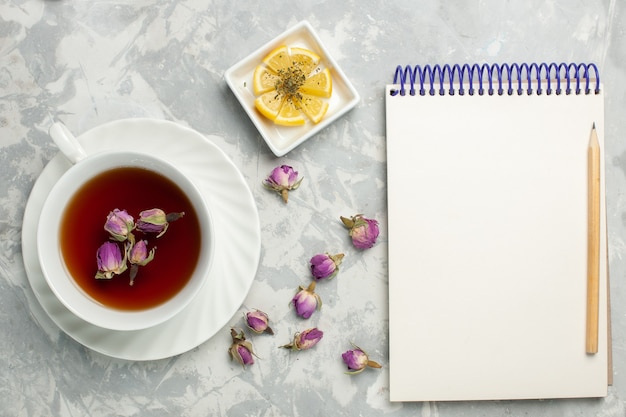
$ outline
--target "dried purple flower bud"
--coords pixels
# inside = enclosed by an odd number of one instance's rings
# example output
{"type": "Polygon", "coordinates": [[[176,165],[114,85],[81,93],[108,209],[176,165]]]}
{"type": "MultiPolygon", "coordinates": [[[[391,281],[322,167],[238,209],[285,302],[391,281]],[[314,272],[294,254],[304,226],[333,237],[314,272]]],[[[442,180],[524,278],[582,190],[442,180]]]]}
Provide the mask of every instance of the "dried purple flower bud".
{"type": "Polygon", "coordinates": [[[156,248],[152,248],[148,253],[147,246],[147,240],[140,240],[130,247],[129,254],[129,262],[132,264],[136,264],[142,266],[144,266],[151,261],[154,257],[154,253],[156,248]]]}
{"type": "Polygon", "coordinates": [[[261,333],[266,332],[273,335],[273,330],[269,326],[269,318],[267,314],[257,309],[254,311],[248,312],[243,315],[245,319],[247,327],[256,333],[261,333]]]}
{"type": "Polygon", "coordinates": [[[250,365],[254,364],[254,357],[256,354],[254,353],[252,344],[246,340],[245,336],[243,331],[237,332],[235,329],[231,328],[232,345],[229,349],[229,353],[232,359],[236,360],[245,368],[246,365],[250,365]]]}
{"type": "Polygon", "coordinates": [[[167,230],[170,223],[183,217],[185,212],[177,213],[170,213],[166,214],[163,210],[156,208],[142,211],[136,225],[137,229],[145,233],[158,233],[157,238],[163,235],[167,230]]]}
{"type": "Polygon", "coordinates": [[[341,254],[331,255],[326,253],[324,254],[318,254],[311,258],[310,263],[310,267],[312,274],[316,280],[331,279],[337,274],[340,265],[345,254],[341,254]]]}
{"type": "Polygon", "coordinates": [[[308,319],[313,313],[317,309],[321,308],[322,302],[318,294],[314,293],[315,286],[315,282],[312,282],[306,289],[300,286],[298,291],[291,301],[296,309],[296,314],[301,317],[308,319]]]}
{"type": "Polygon", "coordinates": [[[379,233],[378,221],[365,218],[362,214],[358,214],[350,218],[348,218],[341,216],[340,218],[343,223],[349,230],[349,235],[351,236],[353,245],[360,249],[367,249],[372,247],[376,243],[379,233]]]}
{"type": "Polygon", "coordinates": [[[370,360],[366,352],[357,346],[351,343],[354,349],[346,351],[342,354],[342,358],[344,362],[348,368],[347,374],[357,374],[363,371],[367,367],[377,368],[381,368],[382,366],[376,362],[370,360]]]}
{"type": "Polygon", "coordinates": [[[127,245],[127,250],[129,263],[131,264],[130,269],[130,283],[131,287],[134,283],[134,280],[137,274],[139,266],[144,266],[154,259],[156,247],[152,248],[148,253],[147,246],[147,240],[140,240],[133,244],[130,241],[127,245]]]}
{"type": "Polygon", "coordinates": [[[246,346],[242,344],[238,344],[240,345],[237,345],[237,352],[239,356],[238,361],[243,365],[250,365],[254,363],[254,359],[251,350],[246,346]]]}
{"type": "Polygon", "coordinates": [[[96,254],[98,271],[94,277],[98,279],[111,279],[116,274],[121,274],[127,269],[126,260],[126,251],[122,259],[122,252],[116,242],[107,241],[99,247],[96,254]]]}
{"type": "Polygon", "coordinates": [[[274,168],[269,176],[263,183],[265,188],[275,191],[281,195],[286,204],[288,201],[288,192],[296,189],[301,185],[302,178],[298,179],[298,172],[294,170],[291,166],[285,165],[281,165],[281,166],[274,168]]]}
{"type": "Polygon", "coordinates": [[[316,328],[311,328],[299,333],[296,333],[292,342],[285,345],[279,347],[284,348],[288,348],[294,350],[304,350],[309,349],[316,345],[323,337],[323,332],[316,328]]]}
{"type": "Polygon", "coordinates": [[[128,238],[135,226],[133,217],[125,210],[120,210],[116,208],[108,214],[104,227],[105,230],[110,234],[112,238],[120,242],[124,241],[128,238]]]}

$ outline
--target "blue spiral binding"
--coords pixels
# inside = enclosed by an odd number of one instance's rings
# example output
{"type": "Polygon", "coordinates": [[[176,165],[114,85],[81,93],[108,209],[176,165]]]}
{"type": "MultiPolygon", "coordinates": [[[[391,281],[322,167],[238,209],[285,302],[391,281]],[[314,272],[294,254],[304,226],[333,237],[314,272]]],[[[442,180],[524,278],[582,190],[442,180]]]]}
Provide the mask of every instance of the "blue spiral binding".
{"type": "Polygon", "coordinates": [[[600,78],[598,69],[595,64],[555,63],[505,64],[442,65],[408,66],[397,66],[394,76],[394,85],[399,85],[399,89],[392,89],[390,94],[394,96],[398,94],[404,97],[408,85],[410,95],[416,95],[416,87],[418,95],[440,95],[453,94],[465,95],[466,91],[470,95],[484,95],[505,94],[512,95],[535,94],[540,95],[544,93],[543,84],[546,86],[545,93],[550,94],[572,93],[572,84],[576,84],[573,91],[577,95],[581,94],[581,81],[584,81],[584,94],[590,94],[590,75],[595,75],[595,85],[594,94],[600,94],[600,78]],[[552,88],[552,83],[556,83],[555,89],[552,88]],[[560,86],[564,81],[565,87],[560,86]],[[454,90],[457,84],[459,89],[454,90]]]}

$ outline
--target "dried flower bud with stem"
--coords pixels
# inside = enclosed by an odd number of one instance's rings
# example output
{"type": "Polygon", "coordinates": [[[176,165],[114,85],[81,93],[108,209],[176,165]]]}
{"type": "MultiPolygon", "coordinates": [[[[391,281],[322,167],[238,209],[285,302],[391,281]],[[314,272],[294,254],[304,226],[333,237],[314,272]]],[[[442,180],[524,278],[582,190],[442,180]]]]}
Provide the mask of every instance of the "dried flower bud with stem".
{"type": "Polygon", "coordinates": [[[379,235],[379,226],[377,220],[365,218],[362,214],[358,214],[349,218],[341,216],[340,218],[345,227],[349,229],[349,234],[354,246],[359,249],[367,249],[373,247],[379,235]]]}
{"type": "Polygon", "coordinates": [[[312,257],[310,261],[310,269],[313,276],[317,281],[325,279],[332,279],[339,272],[339,267],[345,255],[341,253],[340,254],[332,255],[326,253],[324,254],[319,254],[312,257]]]}
{"type": "Polygon", "coordinates": [[[107,218],[104,225],[104,229],[110,234],[111,238],[117,241],[122,242],[132,236],[132,232],[135,227],[134,218],[125,210],[120,210],[116,208],[108,214],[107,218]]]}
{"type": "Polygon", "coordinates": [[[154,208],[153,209],[145,210],[141,212],[138,220],[136,226],[137,229],[145,233],[157,233],[157,238],[162,236],[167,231],[169,224],[183,217],[185,213],[183,212],[165,213],[162,209],[154,208]]]}
{"type": "Polygon", "coordinates": [[[289,343],[279,347],[284,348],[295,350],[297,351],[310,349],[314,346],[321,340],[323,336],[323,332],[316,328],[311,328],[295,334],[293,340],[289,343]]]}
{"type": "Polygon", "coordinates": [[[250,365],[254,364],[254,356],[258,356],[254,352],[252,344],[246,340],[245,335],[241,329],[239,332],[233,328],[231,328],[231,333],[232,343],[229,349],[229,353],[232,359],[236,360],[245,368],[246,365],[250,365]]]}
{"type": "Polygon", "coordinates": [[[299,290],[291,301],[295,308],[297,316],[307,319],[317,310],[321,308],[322,302],[318,294],[314,292],[316,284],[314,281],[306,288],[299,286],[299,290]]]}
{"type": "Polygon", "coordinates": [[[263,185],[266,189],[274,191],[280,194],[284,202],[288,203],[288,195],[289,191],[297,189],[300,185],[303,179],[304,178],[299,178],[299,174],[291,166],[285,165],[281,165],[281,166],[274,168],[269,176],[264,180],[263,185]]]}
{"type": "Polygon", "coordinates": [[[269,326],[269,318],[267,314],[262,311],[256,309],[253,311],[251,311],[244,314],[246,325],[249,329],[258,334],[264,333],[274,334],[273,330],[269,326]]]}
{"type": "Polygon", "coordinates": [[[140,240],[134,243],[130,242],[127,243],[127,248],[128,260],[130,264],[130,286],[134,285],[134,281],[137,275],[139,266],[145,266],[154,259],[156,247],[153,247],[149,252],[147,248],[147,240],[140,240]]]}
{"type": "Polygon", "coordinates": [[[366,367],[377,368],[381,368],[382,366],[376,362],[369,359],[368,354],[364,350],[357,346],[353,343],[351,343],[354,348],[343,353],[342,356],[343,361],[349,370],[345,374],[357,374],[363,371],[366,367]]]}
{"type": "Polygon", "coordinates": [[[125,251],[123,258],[121,249],[116,242],[107,241],[99,247],[96,253],[96,258],[98,270],[95,276],[96,279],[111,279],[115,275],[122,274],[127,268],[127,256],[125,251]]]}

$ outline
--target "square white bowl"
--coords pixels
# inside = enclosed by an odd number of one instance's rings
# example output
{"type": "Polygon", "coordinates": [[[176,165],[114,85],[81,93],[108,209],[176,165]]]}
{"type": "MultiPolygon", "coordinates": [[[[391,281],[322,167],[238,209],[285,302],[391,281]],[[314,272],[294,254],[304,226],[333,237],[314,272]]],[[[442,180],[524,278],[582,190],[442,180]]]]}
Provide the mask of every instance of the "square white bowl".
{"type": "Polygon", "coordinates": [[[302,21],[261,47],[226,71],[225,76],[227,83],[273,153],[279,157],[284,155],[320,131],[356,106],[360,99],[358,93],[337,64],[307,21],[302,21]],[[254,104],[255,96],[253,90],[253,74],[255,69],[269,52],[282,45],[306,48],[316,53],[321,57],[320,65],[330,69],[333,85],[332,96],[328,99],[329,105],[328,111],[322,120],[316,124],[308,120],[301,126],[281,126],[266,118],[257,111],[254,104]]]}

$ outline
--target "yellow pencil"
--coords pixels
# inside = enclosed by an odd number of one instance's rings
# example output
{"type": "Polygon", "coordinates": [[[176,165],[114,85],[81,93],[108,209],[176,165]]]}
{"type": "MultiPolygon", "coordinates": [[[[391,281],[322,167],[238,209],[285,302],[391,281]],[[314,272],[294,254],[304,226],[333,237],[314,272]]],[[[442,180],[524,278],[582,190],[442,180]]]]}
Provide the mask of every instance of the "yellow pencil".
{"type": "Polygon", "coordinates": [[[586,352],[591,355],[598,352],[599,291],[600,234],[600,147],[594,122],[592,129],[588,150],[588,250],[587,257],[588,261],[587,270],[587,312],[586,335],[586,352]]]}

